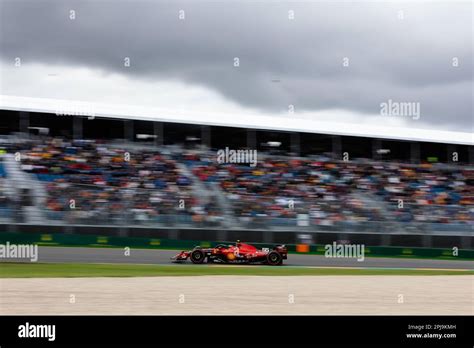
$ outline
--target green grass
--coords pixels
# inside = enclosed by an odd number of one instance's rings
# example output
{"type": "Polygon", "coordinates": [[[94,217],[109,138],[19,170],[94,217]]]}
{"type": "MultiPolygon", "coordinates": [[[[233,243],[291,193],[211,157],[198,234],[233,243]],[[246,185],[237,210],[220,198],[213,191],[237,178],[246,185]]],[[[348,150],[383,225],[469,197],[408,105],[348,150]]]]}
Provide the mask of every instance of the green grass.
{"type": "Polygon", "coordinates": [[[311,276],[334,275],[456,275],[474,275],[474,271],[464,270],[459,271],[451,270],[427,270],[405,269],[360,269],[338,268],[320,268],[277,266],[256,266],[214,265],[210,266],[202,265],[139,265],[121,264],[55,263],[0,263],[0,278],[28,278],[33,277],[37,278],[52,277],[144,277],[167,276],[192,276],[215,275],[272,276],[311,276]]]}

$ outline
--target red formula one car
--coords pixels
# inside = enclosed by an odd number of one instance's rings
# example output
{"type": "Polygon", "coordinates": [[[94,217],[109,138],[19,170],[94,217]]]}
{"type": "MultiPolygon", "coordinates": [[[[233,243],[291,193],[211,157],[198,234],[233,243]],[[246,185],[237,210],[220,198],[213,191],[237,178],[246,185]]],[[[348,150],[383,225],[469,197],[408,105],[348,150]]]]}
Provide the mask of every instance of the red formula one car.
{"type": "Polygon", "coordinates": [[[220,244],[212,248],[202,248],[198,246],[190,251],[182,251],[171,259],[175,262],[181,262],[185,261],[189,258],[194,264],[202,264],[207,260],[208,263],[232,263],[243,264],[258,263],[272,265],[281,265],[284,259],[287,259],[287,249],[285,245],[278,245],[271,250],[267,248],[258,249],[251,245],[238,242],[234,245],[228,245],[220,244]]]}

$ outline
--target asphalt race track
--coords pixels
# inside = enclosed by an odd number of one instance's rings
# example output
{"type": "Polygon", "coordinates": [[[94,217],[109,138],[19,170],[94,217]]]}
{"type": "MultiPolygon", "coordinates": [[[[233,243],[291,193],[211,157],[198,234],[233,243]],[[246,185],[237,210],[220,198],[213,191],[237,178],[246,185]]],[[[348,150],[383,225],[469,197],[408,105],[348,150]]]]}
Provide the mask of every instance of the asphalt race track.
{"type": "MultiPolygon", "coordinates": [[[[142,249],[131,249],[129,257],[124,255],[124,249],[118,248],[93,248],[59,247],[49,247],[41,246],[38,252],[39,255],[38,262],[71,263],[116,263],[139,264],[171,264],[170,257],[174,256],[178,251],[172,250],[142,249]]],[[[339,258],[329,258],[319,255],[312,255],[290,254],[284,264],[290,266],[336,267],[355,267],[388,268],[420,268],[443,269],[474,269],[474,261],[459,261],[426,259],[379,258],[371,257],[366,257],[363,262],[359,262],[355,259],[339,258]]]]}

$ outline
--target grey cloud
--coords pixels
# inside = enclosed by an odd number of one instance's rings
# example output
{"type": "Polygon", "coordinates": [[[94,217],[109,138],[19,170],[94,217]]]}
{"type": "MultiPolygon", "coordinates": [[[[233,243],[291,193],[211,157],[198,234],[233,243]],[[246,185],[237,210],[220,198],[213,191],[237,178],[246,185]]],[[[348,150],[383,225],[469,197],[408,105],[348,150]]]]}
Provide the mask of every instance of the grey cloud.
{"type": "Polygon", "coordinates": [[[22,1],[1,0],[1,58],[11,63],[18,55],[25,61],[99,68],[106,72],[123,73],[133,78],[148,79],[175,78],[186,82],[207,86],[239,104],[267,111],[282,111],[291,103],[299,110],[315,110],[339,108],[365,113],[377,113],[380,103],[388,99],[420,102],[422,106],[422,119],[428,126],[465,131],[473,126],[472,113],[472,3],[339,3],[201,2],[139,1],[22,1]],[[132,66],[127,70],[123,67],[123,57],[131,57],[132,66]],[[178,21],[178,12],[182,8],[186,13],[186,21],[178,21]],[[451,62],[453,57],[459,58],[460,67],[452,68],[451,62]],[[342,67],[343,56],[351,59],[349,68],[342,67]],[[76,21],[69,20],[70,9],[76,10],[76,21]],[[233,68],[233,57],[239,57],[241,66],[233,68]],[[289,9],[295,10],[295,20],[288,20],[289,9]],[[397,19],[399,9],[403,11],[404,20],[397,19]]]}

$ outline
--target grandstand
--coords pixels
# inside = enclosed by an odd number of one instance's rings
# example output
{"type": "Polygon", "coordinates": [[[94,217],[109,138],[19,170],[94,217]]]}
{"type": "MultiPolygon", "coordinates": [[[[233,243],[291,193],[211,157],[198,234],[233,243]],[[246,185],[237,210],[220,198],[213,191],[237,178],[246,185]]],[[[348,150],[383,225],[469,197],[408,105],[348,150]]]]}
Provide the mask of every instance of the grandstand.
{"type": "Polygon", "coordinates": [[[474,217],[473,147],[469,144],[382,138],[276,130],[268,130],[105,117],[61,116],[51,113],[3,109],[1,113],[0,220],[9,232],[85,233],[195,240],[220,240],[243,239],[254,242],[284,242],[307,241],[321,243],[335,239],[357,241],[370,245],[445,247],[456,241],[466,250],[474,247],[472,233],[474,217]],[[257,150],[258,160],[255,168],[246,163],[218,163],[216,152],[224,148],[257,150]]]}

